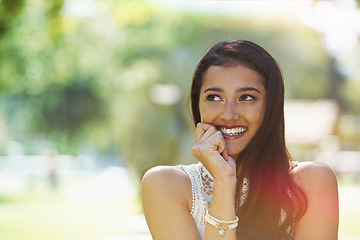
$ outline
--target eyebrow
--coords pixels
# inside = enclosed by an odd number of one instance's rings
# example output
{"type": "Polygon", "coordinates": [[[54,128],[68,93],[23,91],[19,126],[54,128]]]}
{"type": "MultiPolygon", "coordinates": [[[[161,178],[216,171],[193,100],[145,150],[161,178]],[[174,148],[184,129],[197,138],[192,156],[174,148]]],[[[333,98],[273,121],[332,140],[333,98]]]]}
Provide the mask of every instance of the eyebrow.
{"type": "MultiPolygon", "coordinates": [[[[236,91],[237,93],[247,91],[255,91],[259,93],[262,93],[259,90],[253,87],[245,87],[241,88],[237,88],[236,91]]],[[[206,89],[205,89],[204,93],[209,92],[207,91],[223,92],[225,91],[221,88],[208,88],[206,89]]]]}

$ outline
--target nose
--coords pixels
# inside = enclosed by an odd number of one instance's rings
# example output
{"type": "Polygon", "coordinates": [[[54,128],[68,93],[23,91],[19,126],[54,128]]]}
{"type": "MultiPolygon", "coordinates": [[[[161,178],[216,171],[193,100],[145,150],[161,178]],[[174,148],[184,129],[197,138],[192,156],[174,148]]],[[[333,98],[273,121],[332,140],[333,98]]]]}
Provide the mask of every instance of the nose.
{"type": "Polygon", "coordinates": [[[236,108],[236,104],[234,103],[228,102],[224,107],[221,117],[225,120],[230,121],[239,119],[240,115],[238,112],[240,110],[236,108]]]}

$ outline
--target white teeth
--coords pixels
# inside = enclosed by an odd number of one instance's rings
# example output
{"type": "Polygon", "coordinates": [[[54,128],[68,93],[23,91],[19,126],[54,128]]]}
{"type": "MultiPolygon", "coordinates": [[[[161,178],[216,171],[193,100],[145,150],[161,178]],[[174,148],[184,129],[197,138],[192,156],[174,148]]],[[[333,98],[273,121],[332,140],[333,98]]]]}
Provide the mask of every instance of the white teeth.
{"type": "Polygon", "coordinates": [[[244,127],[240,127],[236,128],[221,128],[221,132],[224,134],[232,136],[233,135],[238,135],[246,131],[246,128],[244,127]]]}

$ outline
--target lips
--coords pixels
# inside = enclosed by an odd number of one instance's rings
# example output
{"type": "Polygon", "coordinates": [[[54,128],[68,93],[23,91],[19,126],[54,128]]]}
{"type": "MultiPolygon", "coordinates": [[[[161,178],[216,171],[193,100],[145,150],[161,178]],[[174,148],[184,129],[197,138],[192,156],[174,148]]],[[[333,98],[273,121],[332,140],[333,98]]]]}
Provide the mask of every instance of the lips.
{"type": "Polygon", "coordinates": [[[245,127],[219,127],[219,130],[222,132],[225,137],[228,136],[239,136],[245,132],[246,132],[247,128],[245,127]]]}

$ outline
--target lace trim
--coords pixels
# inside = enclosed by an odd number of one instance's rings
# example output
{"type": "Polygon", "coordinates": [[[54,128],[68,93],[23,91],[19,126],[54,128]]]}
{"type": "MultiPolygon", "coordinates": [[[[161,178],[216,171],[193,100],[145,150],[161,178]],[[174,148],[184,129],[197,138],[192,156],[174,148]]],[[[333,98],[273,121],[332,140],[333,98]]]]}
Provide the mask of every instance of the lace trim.
{"type": "Polygon", "coordinates": [[[214,180],[208,171],[203,167],[201,163],[185,166],[183,165],[181,166],[184,171],[189,177],[191,182],[192,188],[192,197],[193,197],[192,201],[191,214],[194,220],[198,230],[200,236],[201,238],[205,230],[205,216],[206,210],[210,208],[211,201],[212,197],[212,187],[214,180]]]}
{"type": "MultiPolygon", "coordinates": [[[[181,165],[181,167],[190,179],[192,192],[192,201],[191,214],[196,224],[196,225],[201,238],[205,229],[205,213],[210,207],[212,198],[214,178],[211,175],[201,163],[190,165],[181,165]]],[[[244,178],[242,186],[241,194],[240,199],[240,207],[244,204],[247,197],[250,184],[250,180],[248,178],[244,178]]],[[[280,226],[284,222],[287,216],[286,212],[281,208],[279,223],[280,226]]],[[[298,161],[291,161],[289,170],[292,171],[298,166],[298,161]]],[[[289,227],[288,232],[290,233],[292,227],[289,227]]],[[[291,197],[290,191],[288,191],[289,196],[291,197]]]]}
{"type": "Polygon", "coordinates": [[[186,166],[181,166],[181,167],[186,174],[187,174],[189,178],[191,183],[192,197],[192,202],[191,215],[195,214],[194,213],[195,205],[195,192],[194,187],[195,185],[194,180],[191,174],[188,169],[188,168],[184,167],[186,166]]]}
{"type": "Polygon", "coordinates": [[[200,170],[201,174],[201,178],[203,185],[203,192],[208,196],[212,196],[213,191],[212,187],[213,185],[214,179],[211,174],[207,171],[205,167],[201,167],[200,170]]]}

